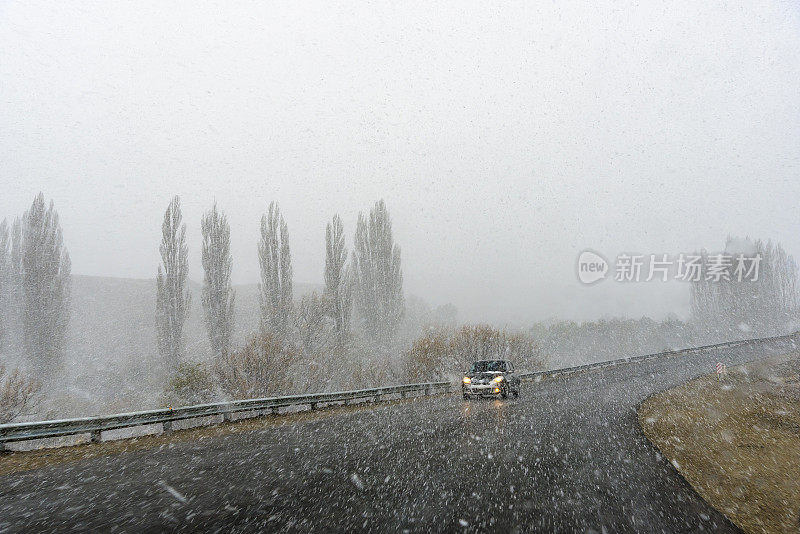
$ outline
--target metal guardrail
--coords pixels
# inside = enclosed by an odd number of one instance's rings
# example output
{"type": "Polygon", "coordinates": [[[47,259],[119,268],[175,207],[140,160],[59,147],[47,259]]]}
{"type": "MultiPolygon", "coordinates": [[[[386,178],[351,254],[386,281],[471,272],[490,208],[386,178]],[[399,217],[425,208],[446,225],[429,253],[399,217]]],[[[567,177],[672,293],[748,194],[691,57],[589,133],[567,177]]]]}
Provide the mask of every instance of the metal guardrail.
{"type": "MultiPolygon", "coordinates": [[[[244,412],[262,413],[267,410],[275,414],[279,408],[307,405],[312,411],[322,404],[345,403],[362,399],[380,400],[383,396],[399,394],[402,398],[412,393],[421,393],[427,395],[450,391],[459,385],[448,382],[432,382],[329,393],[287,396],[240,400],[167,409],[161,409],[103,416],[36,422],[0,424],[0,451],[6,443],[83,434],[89,434],[91,442],[100,442],[104,431],[148,425],[161,424],[164,432],[170,432],[174,421],[221,415],[223,421],[232,421],[232,414],[244,412]]],[[[601,368],[718,348],[733,347],[758,342],[797,339],[797,333],[782,336],[744,340],[612,360],[567,368],[535,372],[519,373],[520,378],[529,382],[601,368]]]]}
{"type": "Polygon", "coordinates": [[[672,356],[692,353],[711,349],[724,348],[730,348],[743,345],[767,341],[793,340],[798,338],[799,332],[786,335],[773,337],[749,339],[715,344],[637,356],[599,362],[572,367],[553,370],[523,373],[518,374],[521,379],[529,381],[538,381],[544,378],[552,378],[563,375],[569,375],[578,372],[589,370],[599,369],[624,364],[652,360],[668,356],[672,356]]]}
{"type": "Polygon", "coordinates": [[[0,425],[0,451],[6,443],[37,439],[52,438],[89,433],[91,441],[96,443],[102,441],[102,432],[117,429],[148,425],[161,424],[164,432],[172,431],[172,422],[183,420],[212,416],[222,416],[223,421],[231,421],[233,414],[243,412],[265,412],[276,413],[278,409],[291,406],[308,406],[312,411],[322,404],[346,403],[356,400],[368,399],[378,401],[384,396],[400,394],[401,399],[412,393],[420,393],[426,395],[450,391],[453,386],[450,382],[432,382],[328,393],[285,396],[231,401],[182,407],[172,409],[168,408],[95,417],[88,417],[36,422],[14,423],[0,425]]]}

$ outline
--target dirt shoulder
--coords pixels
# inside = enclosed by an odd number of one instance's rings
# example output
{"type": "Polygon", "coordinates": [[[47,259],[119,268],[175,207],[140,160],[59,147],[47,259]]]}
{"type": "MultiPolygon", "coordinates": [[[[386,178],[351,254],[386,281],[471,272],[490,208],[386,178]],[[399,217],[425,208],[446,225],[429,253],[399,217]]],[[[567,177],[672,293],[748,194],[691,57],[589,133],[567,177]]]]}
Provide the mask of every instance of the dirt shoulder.
{"type": "Polygon", "coordinates": [[[705,500],[724,514],[746,532],[799,532],[800,523],[800,354],[795,353],[731,368],[723,379],[718,381],[716,374],[707,375],[648,398],[639,408],[639,422],[646,436],[705,500]]]}

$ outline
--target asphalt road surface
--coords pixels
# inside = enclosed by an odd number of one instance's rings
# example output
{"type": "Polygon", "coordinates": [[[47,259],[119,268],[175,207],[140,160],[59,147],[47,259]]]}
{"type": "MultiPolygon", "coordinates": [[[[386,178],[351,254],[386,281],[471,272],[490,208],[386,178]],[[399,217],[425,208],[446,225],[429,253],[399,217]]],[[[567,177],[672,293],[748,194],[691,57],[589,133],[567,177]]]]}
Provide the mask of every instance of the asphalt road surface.
{"type": "Polygon", "coordinates": [[[79,461],[0,477],[0,531],[275,531],[288,532],[333,531],[660,532],[735,532],[737,528],[699,498],[669,463],[652,448],[639,430],[635,409],[649,395],[711,371],[718,360],[730,365],[793,350],[790,341],[775,341],[621,366],[525,385],[518,400],[464,400],[455,395],[426,398],[407,403],[333,415],[272,430],[232,434],[196,442],[79,461]]]}

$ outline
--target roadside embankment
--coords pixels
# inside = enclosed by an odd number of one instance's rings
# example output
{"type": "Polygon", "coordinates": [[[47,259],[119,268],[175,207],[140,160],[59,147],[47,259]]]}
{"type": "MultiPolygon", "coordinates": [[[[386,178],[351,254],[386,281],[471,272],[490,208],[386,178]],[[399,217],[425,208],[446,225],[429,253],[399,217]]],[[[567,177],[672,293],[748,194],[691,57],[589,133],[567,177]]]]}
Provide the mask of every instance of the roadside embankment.
{"type": "Polygon", "coordinates": [[[647,437],[706,501],[723,513],[746,532],[800,532],[800,355],[794,353],[734,367],[721,377],[713,373],[648,398],[639,407],[639,422],[647,437]]]}

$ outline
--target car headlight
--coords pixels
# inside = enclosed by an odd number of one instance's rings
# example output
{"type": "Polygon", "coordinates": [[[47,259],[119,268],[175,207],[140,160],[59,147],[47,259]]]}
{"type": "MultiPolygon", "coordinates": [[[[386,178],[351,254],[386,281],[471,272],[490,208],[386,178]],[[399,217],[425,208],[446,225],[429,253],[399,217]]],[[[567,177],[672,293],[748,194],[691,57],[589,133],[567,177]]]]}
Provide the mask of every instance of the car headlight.
{"type": "Polygon", "coordinates": [[[494,378],[493,381],[497,383],[501,382],[505,379],[504,378],[503,376],[498,376],[494,378]]]}
{"type": "Polygon", "coordinates": [[[470,377],[466,377],[466,375],[463,379],[463,383],[466,384],[472,383],[470,377]]]}

